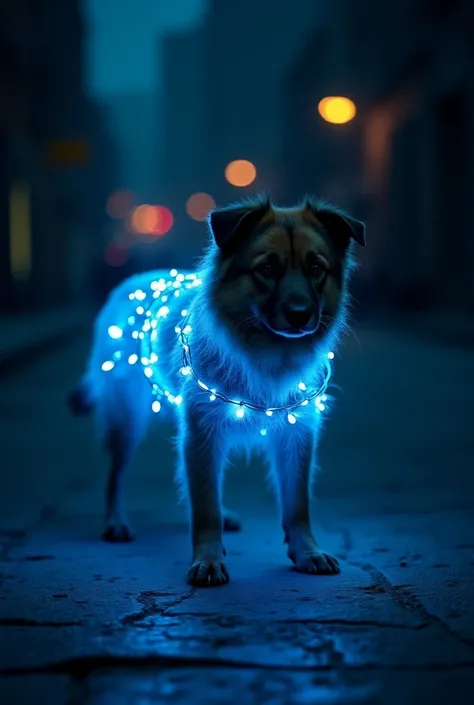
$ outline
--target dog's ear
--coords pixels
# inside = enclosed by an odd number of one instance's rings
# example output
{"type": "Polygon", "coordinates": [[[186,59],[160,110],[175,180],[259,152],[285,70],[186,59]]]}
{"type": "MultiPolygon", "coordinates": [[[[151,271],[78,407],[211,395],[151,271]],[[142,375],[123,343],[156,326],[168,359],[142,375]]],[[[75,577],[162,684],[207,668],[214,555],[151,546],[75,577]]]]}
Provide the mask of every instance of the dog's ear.
{"type": "Polygon", "coordinates": [[[270,198],[266,197],[252,202],[233,204],[229,206],[212,210],[209,215],[209,226],[215,242],[218,247],[223,250],[228,248],[239,241],[239,236],[243,236],[257,226],[271,208],[270,198]]]}
{"type": "Polygon", "coordinates": [[[306,198],[303,208],[321,223],[327,231],[328,235],[338,243],[346,248],[351,240],[352,240],[362,247],[366,247],[366,228],[364,223],[350,216],[343,211],[330,204],[322,202],[319,203],[306,198]]]}

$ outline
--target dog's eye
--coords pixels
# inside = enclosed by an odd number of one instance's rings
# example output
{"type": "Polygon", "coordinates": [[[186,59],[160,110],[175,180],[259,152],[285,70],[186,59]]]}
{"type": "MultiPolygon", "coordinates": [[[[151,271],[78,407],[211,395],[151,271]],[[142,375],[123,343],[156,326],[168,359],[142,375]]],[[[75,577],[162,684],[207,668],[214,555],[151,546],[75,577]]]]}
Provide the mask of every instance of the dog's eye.
{"type": "Polygon", "coordinates": [[[277,274],[279,270],[279,263],[276,259],[270,258],[262,263],[259,268],[260,273],[266,276],[273,276],[277,274]]]}
{"type": "Polygon", "coordinates": [[[308,264],[308,272],[311,277],[317,279],[321,278],[327,273],[327,269],[325,265],[319,260],[315,259],[311,259],[308,264]]]}

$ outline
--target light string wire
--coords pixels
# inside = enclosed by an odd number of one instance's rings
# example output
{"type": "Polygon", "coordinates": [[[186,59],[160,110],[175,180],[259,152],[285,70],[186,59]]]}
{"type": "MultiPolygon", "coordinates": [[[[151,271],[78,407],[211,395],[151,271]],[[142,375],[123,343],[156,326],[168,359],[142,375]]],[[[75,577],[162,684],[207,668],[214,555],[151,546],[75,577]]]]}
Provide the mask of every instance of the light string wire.
{"type": "MultiPolygon", "coordinates": [[[[166,397],[171,404],[179,405],[182,401],[181,395],[175,396],[158,384],[153,366],[159,362],[159,358],[154,349],[153,343],[158,340],[159,319],[166,318],[170,310],[166,304],[171,296],[179,298],[181,285],[191,289],[203,282],[194,274],[182,275],[174,268],[169,274],[174,281],[161,278],[150,283],[153,301],[147,308],[140,304],[135,311],[143,320],[140,330],[133,328],[131,336],[137,340],[137,353],[129,356],[128,361],[130,365],[140,362],[145,376],[151,387],[153,397],[152,410],[159,413],[162,404],[155,397],[166,397]]],[[[181,325],[176,325],[175,330],[182,349],[182,362],[181,373],[185,376],[190,375],[200,390],[208,395],[210,401],[218,400],[237,407],[236,414],[237,418],[243,418],[245,408],[253,411],[262,412],[269,416],[279,412],[288,411],[287,419],[290,424],[296,423],[296,416],[290,413],[300,407],[304,407],[314,400],[317,411],[325,411],[325,402],[328,398],[326,394],[332,374],[331,362],[334,358],[334,352],[324,354],[324,379],[318,389],[306,395],[301,399],[282,406],[267,407],[242,400],[233,399],[204,383],[195,372],[189,340],[189,333],[193,330],[188,322],[189,313],[186,308],[180,312],[182,317],[181,325]]],[[[109,336],[114,339],[122,338],[124,328],[114,325],[109,327],[109,336]]],[[[143,290],[138,289],[128,295],[130,300],[144,301],[148,296],[143,290]]],[[[115,362],[107,361],[102,364],[102,370],[107,372],[115,367],[115,362]]],[[[134,327],[136,320],[135,316],[128,316],[127,325],[134,327]]],[[[298,392],[308,391],[306,385],[302,381],[298,385],[298,392]]],[[[121,351],[116,351],[113,356],[113,360],[118,362],[122,357],[121,351]]],[[[261,429],[262,436],[267,432],[261,429]]]]}

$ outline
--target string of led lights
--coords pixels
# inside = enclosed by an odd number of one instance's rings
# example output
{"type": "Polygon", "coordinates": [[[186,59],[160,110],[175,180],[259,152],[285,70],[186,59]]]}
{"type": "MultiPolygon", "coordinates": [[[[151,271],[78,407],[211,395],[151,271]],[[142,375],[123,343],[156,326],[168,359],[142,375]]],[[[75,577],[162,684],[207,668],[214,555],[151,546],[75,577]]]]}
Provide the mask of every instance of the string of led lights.
{"type": "MultiPolygon", "coordinates": [[[[182,286],[188,289],[201,285],[202,281],[193,273],[181,274],[175,269],[171,269],[169,281],[162,278],[150,282],[150,293],[138,289],[129,293],[129,299],[142,302],[151,297],[150,304],[145,307],[141,302],[135,309],[135,314],[128,317],[126,325],[113,325],[108,328],[109,337],[118,341],[123,338],[124,330],[131,328],[131,338],[137,340],[137,353],[130,354],[127,361],[131,366],[139,362],[151,387],[153,400],[151,406],[155,414],[161,411],[161,401],[166,398],[171,404],[180,405],[183,396],[171,394],[165,387],[156,366],[160,362],[156,347],[158,339],[159,321],[167,318],[170,311],[169,304],[179,298],[182,286]]],[[[295,424],[297,420],[295,413],[298,408],[308,406],[313,400],[317,413],[325,411],[326,393],[332,374],[331,360],[335,357],[332,351],[324,355],[324,379],[318,389],[308,393],[301,398],[282,406],[266,407],[242,400],[233,399],[204,383],[197,374],[193,365],[189,334],[193,331],[188,322],[189,314],[188,309],[181,309],[181,325],[176,325],[174,329],[182,348],[182,366],[180,371],[183,376],[190,376],[202,392],[208,395],[209,401],[213,402],[217,400],[236,407],[235,416],[239,419],[243,418],[246,410],[264,413],[268,417],[287,411],[287,421],[291,424],[295,424]]],[[[102,363],[102,371],[110,372],[124,356],[122,350],[115,350],[111,359],[102,363]]],[[[296,390],[298,394],[309,391],[304,382],[299,382],[296,390]]],[[[266,429],[262,428],[259,433],[266,436],[266,429]]]]}

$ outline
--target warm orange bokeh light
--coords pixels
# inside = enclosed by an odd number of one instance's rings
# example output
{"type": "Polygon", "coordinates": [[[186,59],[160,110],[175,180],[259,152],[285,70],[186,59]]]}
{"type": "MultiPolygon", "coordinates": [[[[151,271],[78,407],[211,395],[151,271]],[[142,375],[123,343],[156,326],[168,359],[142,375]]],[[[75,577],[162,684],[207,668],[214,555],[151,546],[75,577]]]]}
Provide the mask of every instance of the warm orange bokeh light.
{"type": "Polygon", "coordinates": [[[330,96],[322,99],[318,105],[318,111],[321,117],[327,122],[334,124],[344,124],[350,122],[354,117],[356,113],[356,107],[353,101],[348,98],[340,96],[330,96]]]}
{"type": "Polygon", "coordinates": [[[205,193],[195,193],[189,197],[186,203],[186,211],[190,218],[197,221],[205,221],[210,210],[214,209],[216,207],[216,203],[210,195],[205,193]]]}
{"type": "Polygon", "coordinates": [[[116,219],[125,219],[133,207],[135,200],[134,193],[128,189],[122,189],[124,190],[119,190],[112,193],[107,200],[106,211],[109,217],[116,219]]]}
{"type": "Polygon", "coordinates": [[[250,161],[244,160],[235,160],[228,164],[225,169],[225,179],[232,185],[238,187],[245,187],[251,184],[255,180],[257,173],[255,166],[250,161]]]}
{"type": "Polygon", "coordinates": [[[141,205],[133,211],[130,222],[131,228],[135,233],[146,235],[153,235],[158,236],[163,235],[169,231],[173,225],[174,219],[170,210],[163,206],[141,205]]]}

